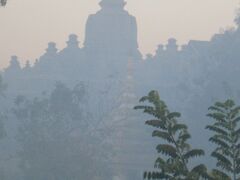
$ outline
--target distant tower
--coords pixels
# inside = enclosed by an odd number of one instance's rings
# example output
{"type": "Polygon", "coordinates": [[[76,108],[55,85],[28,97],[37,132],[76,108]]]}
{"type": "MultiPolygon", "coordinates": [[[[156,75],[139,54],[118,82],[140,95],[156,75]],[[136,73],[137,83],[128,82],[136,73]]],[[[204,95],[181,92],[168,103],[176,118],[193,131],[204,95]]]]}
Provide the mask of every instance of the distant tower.
{"type": "Polygon", "coordinates": [[[53,60],[55,60],[57,56],[57,51],[58,51],[56,47],[56,43],[52,42],[49,42],[45,54],[44,54],[40,57],[38,62],[37,64],[38,68],[41,67],[39,68],[44,68],[46,71],[49,67],[50,69],[52,65],[53,67],[53,60]]]}
{"type": "Polygon", "coordinates": [[[128,58],[130,56],[136,59],[140,59],[141,55],[138,49],[137,34],[137,26],[135,17],[131,16],[124,8],[127,3],[123,0],[102,0],[99,4],[102,9],[95,14],[89,16],[86,26],[86,31],[85,40],[84,44],[88,58],[95,61],[103,61],[104,59],[119,60],[123,58],[128,58]]]}
{"type": "Polygon", "coordinates": [[[69,36],[69,40],[67,42],[68,48],[79,48],[79,45],[78,36],[74,34],[70,34],[69,36]]]}
{"type": "Polygon", "coordinates": [[[45,55],[51,56],[55,56],[57,52],[56,43],[52,42],[49,42],[48,44],[48,48],[46,50],[46,54],[45,55]]]}
{"type": "Polygon", "coordinates": [[[115,53],[119,55],[121,54],[127,56],[139,56],[140,54],[138,50],[137,33],[137,26],[135,17],[131,16],[124,8],[125,4],[124,0],[103,0],[99,3],[102,9],[94,15],[90,15],[87,21],[86,28],[86,36],[84,44],[87,50],[91,51],[92,50],[98,50],[102,53],[115,53]]]}
{"type": "Polygon", "coordinates": [[[162,56],[165,51],[164,49],[164,45],[160,44],[159,46],[158,44],[158,47],[156,51],[156,57],[158,57],[162,56]]]}
{"type": "Polygon", "coordinates": [[[20,64],[18,60],[18,57],[16,56],[12,56],[10,61],[10,65],[6,68],[5,73],[18,73],[21,69],[20,64]]]}
{"type": "Polygon", "coordinates": [[[17,56],[12,56],[10,62],[9,66],[6,68],[3,74],[4,80],[9,83],[8,84],[9,92],[12,90],[14,90],[18,87],[19,83],[23,83],[22,78],[21,80],[22,74],[22,69],[21,69],[19,61],[17,56]]]}
{"type": "Polygon", "coordinates": [[[82,78],[80,79],[83,80],[85,75],[84,71],[86,71],[84,58],[82,50],[79,46],[78,36],[75,34],[70,34],[67,43],[66,41],[67,46],[62,50],[58,53],[57,67],[58,67],[60,78],[62,82],[64,82],[68,83],[73,80],[76,79],[75,77],[80,76],[77,78],[82,78]]]}
{"type": "Polygon", "coordinates": [[[67,47],[63,49],[63,50],[59,52],[59,56],[65,61],[68,63],[69,59],[72,60],[70,59],[77,58],[81,58],[79,57],[78,57],[81,51],[80,47],[79,46],[78,36],[74,34],[70,34],[69,37],[68,41],[66,42],[67,46],[67,47]]]}
{"type": "Polygon", "coordinates": [[[27,69],[31,68],[30,62],[31,61],[27,60],[24,68],[27,69]]]}
{"type": "Polygon", "coordinates": [[[174,53],[178,52],[178,49],[177,40],[173,38],[171,38],[168,40],[168,44],[166,46],[166,52],[169,53],[174,53]]]}

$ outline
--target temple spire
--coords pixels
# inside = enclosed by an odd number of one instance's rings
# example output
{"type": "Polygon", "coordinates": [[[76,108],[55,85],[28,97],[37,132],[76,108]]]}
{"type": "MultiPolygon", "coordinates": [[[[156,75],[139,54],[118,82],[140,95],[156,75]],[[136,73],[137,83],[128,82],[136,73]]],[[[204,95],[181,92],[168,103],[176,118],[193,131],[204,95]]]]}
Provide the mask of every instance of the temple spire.
{"type": "Polygon", "coordinates": [[[69,40],[67,42],[68,47],[73,48],[79,48],[79,45],[78,36],[74,34],[70,34],[69,36],[69,40]]]}
{"type": "Polygon", "coordinates": [[[123,0],[103,0],[98,4],[103,8],[116,7],[123,8],[126,4],[127,3],[123,0]]]}
{"type": "Polygon", "coordinates": [[[54,53],[54,56],[57,52],[56,43],[52,42],[49,42],[48,44],[48,48],[46,49],[46,53],[49,54],[53,55],[54,53]]]}

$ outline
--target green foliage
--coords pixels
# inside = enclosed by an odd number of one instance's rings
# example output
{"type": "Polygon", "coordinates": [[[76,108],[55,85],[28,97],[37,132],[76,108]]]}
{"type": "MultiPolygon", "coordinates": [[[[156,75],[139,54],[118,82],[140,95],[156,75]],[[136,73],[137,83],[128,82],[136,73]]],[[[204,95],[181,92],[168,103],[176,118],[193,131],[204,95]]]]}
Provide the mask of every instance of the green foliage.
{"type": "MultiPolygon", "coordinates": [[[[7,117],[5,113],[4,114],[3,109],[0,113],[0,139],[4,138],[6,136],[6,132],[4,127],[4,123],[3,121],[7,119],[7,117]]],[[[2,77],[0,74],[0,99],[2,100],[3,97],[4,99],[4,93],[7,87],[7,86],[4,82],[2,77]]]]}
{"type": "Polygon", "coordinates": [[[103,174],[108,174],[105,162],[102,158],[105,158],[105,153],[99,150],[100,144],[101,141],[93,135],[88,123],[88,114],[82,110],[85,102],[86,104],[86,96],[84,86],[77,86],[72,89],[70,89],[61,83],[58,82],[54,90],[49,96],[45,95],[44,97],[30,100],[20,95],[15,101],[14,113],[19,122],[19,130],[17,139],[21,148],[21,150],[18,155],[19,161],[19,166],[22,171],[25,180],[50,180],[54,179],[63,180],[69,179],[74,180],[78,180],[80,177],[84,179],[93,179],[97,175],[101,179],[103,174]]]}
{"type": "Polygon", "coordinates": [[[141,98],[140,102],[146,102],[149,104],[147,105],[136,106],[135,109],[139,109],[148,114],[154,117],[155,119],[146,121],[146,124],[157,129],[153,131],[152,136],[160,138],[164,143],[157,145],[156,149],[160,155],[155,162],[155,168],[160,169],[155,172],[144,172],[144,179],[167,179],[176,180],[180,179],[185,180],[195,180],[208,177],[207,173],[207,169],[204,164],[200,164],[190,169],[189,165],[189,161],[193,158],[204,155],[204,151],[201,149],[192,149],[188,141],[192,137],[189,135],[187,125],[178,123],[177,118],[181,117],[181,114],[177,112],[170,112],[166,104],[160,98],[158,92],[152,90],[147,96],[141,98]]]}
{"type": "Polygon", "coordinates": [[[4,91],[7,89],[7,85],[5,84],[1,75],[0,76],[0,96],[3,96],[4,95],[4,91]]]}
{"type": "Polygon", "coordinates": [[[0,0],[0,6],[5,6],[7,2],[7,0],[0,0]]]}
{"type": "Polygon", "coordinates": [[[217,146],[211,155],[217,160],[217,165],[218,169],[214,169],[212,173],[213,177],[220,180],[222,179],[227,180],[232,178],[234,180],[240,179],[240,160],[239,162],[240,156],[240,133],[239,129],[240,115],[240,107],[235,105],[234,101],[228,100],[224,102],[218,102],[213,106],[209,107],[210,114],[206,115],[214,120],[213,124],[206,127],[206,128],[215,134],[208,140],[217,146]]]}

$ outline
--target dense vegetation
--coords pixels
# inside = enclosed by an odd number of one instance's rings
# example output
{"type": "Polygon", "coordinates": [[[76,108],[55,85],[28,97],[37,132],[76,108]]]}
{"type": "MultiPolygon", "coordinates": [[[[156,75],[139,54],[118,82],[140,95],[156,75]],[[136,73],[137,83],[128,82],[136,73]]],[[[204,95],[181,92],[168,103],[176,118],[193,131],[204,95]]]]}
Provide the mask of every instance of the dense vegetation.
{"type": "Polygon", "coordinates": [[[141,109],[145,113],[150,115],[154,118],[145,122],[148,125],[153,126],[156,130],[153,131],[152,136],[157,137],[161,139],[161,144],[157,145],[156,149],[160,155],[154,163],[154,167],[160,170],[144,172],[144,179],[158,179],[181,180],[194,180],[201,179],[224,180],[239,180],[240,168],[240,131],[239,127],[240,117],[240,106],[235,106],[234,101],[228,100],[222,103],[218,102],[209,108],[210,113],[207,116],[214,119],[214,125],[209,125],[205,128],[215,133],[209,140],[212,143],[216,144],[216,147],[212,153],[211,156],[217,160],[216,166],[217,168],[208,172],[207,167],[203,164],[199,164],[191,168],[189,161],[191,158],[204,155],[204,151],[201,149],[192,149],[190,144],[186,141],[192,138],[187,129],[187,125],[179,123],[178,118],[180,118],[181,114],[177,112],[170,112],[164,101],[161,100],[157,91],[152,91],[147,95],[140,99],[140,102],[146,102],[149,104],[137,106],[134,109],[141,109]]]}
{"type": "Polygon", "coordinates": [[[80,85],[70,89],[61,83],[57,83],[55,88],[49,96],[45,95],[41,98],[37,98],[30,100],[22,96],[17,97],[15,101],[15,107],[13,111],[15,115],[20,123],[18,129],[17,140],[22,149],[19,152],[19,166],[23,173],[24,180],[42,180],[48,178],[48,179],[67,180],[65,179],[78,180],[80,176],[85,179],[94,179],[97,175],[100,179],[103,174],[107,174],[106,166],[103,160],[106,157],[98,151],[99,146],[100,146],[98,137],[94,136],[91,132],[89,125],[89,118],[83,110],[82,104],[87,102],[85,96],[86,96],[84,87],[80,85]]]}

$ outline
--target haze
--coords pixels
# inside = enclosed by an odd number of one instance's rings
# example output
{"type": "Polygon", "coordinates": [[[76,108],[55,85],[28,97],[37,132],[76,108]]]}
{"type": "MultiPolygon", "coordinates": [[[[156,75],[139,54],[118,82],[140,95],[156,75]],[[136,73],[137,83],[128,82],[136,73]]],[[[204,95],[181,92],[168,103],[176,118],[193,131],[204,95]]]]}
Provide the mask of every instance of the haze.
{"type": "MultiPolygon", "coordinates": [[[[24,62],[28,60],[34,61],[41,54],[43,54],[48,42],[52,41],[56,42],[59,49],[63,48],[68,35],[72,33],[78,34],[82,46],[84,39],[85,25],[88,15],[95,12],[99,9],[98,0],[43,0],[9,0],[6,7],[0,9],[0,67],[6,67],[11,55],[16,54],[24,62]]],[[[239,1],[237,0],[183,0],[179,1],[173,0],[128,0],[126,8],[129,12],[137,18],[139,35],[138,36],[140,49],[143,54],[154,52],[158,43],[166,43],[167,39],[174,36],[180,44],[187,43],[190,39],[205,40],[209,40],[213,34],[219,32],[220,29],[234,26],[234,18],[239,1]]]]}

